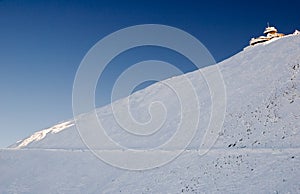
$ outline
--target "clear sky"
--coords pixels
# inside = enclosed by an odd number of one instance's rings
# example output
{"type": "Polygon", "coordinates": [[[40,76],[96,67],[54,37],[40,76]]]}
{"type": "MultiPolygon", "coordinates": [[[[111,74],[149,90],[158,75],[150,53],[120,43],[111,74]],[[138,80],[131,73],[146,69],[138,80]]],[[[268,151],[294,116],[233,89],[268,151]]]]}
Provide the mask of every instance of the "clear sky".
{"type": "MultiPolygon", "coordinates": [[[[291,33],[296,29],[300,29],[300,17],[299,13],[300,1],[251,1],[247,4],[247,1],[180,1],[172,0],[168,1],[158,0],[145,1],[141,0],[121,1],[56,1],[28,0],[24,1],[6,0],[0,0],[0,111],[0,147],[5,147],[31,134],[36,131],[53,125],[60,121],[72,118],[72,85],[76,71],[82,59],[86,53],[98,40],[115,31],[132,25],[153,23],[173,26],[186,31],[196,37],[206,46],[217,61],[221,61],[237,53],[247,46],[251,37],[260,36],[267,22],[277,27],[280,32],[291,33]]],[[[105,92],[105,88],[109,88],[114,78],[127,66],[122,66],[125,60],[127,65],[146,59],[158,59],[176,63],[185,72],[194,70],[194,66],[190,64],[186,59],[178,57],[176,53],[165,51],[164,55],[159,48],[144,48],[144,50],[132,50],[110,64],[105,80],[99,90],[97,105],[101,106],[108,103],[108,96],[105,92]]]]}

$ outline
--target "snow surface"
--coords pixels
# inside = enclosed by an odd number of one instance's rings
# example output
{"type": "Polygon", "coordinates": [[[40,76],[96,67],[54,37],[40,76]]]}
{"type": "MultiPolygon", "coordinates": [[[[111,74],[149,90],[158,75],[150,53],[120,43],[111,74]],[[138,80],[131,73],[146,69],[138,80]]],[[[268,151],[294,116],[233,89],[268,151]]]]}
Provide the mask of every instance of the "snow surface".
{"type": "MultiPolygon", "coordinates": [[[[210,67],[184,75],[190,77],[195,86],[200,102],[200,125],[195,137],[184,153],[172,162],[164,166],[146,171],[129,171],[116,168],[104,163],[92,154],[82,142],[74,124],[73,120],[68,121],[34,134],[30,137],[13,145],[9,148],[0,150],[0,193],[130,193],[300,193],[300,56],[300,35],[295,35],[281,38],[266,44],[262,44],[249,48],[218,64],[223,76],[226,85],[227,99],[227,107],[225,120],[222,131],[215,145],[206,155],[200,156],[196,150],[200,145],[208,123],[211,103],[208,88],[200,71],[207,71],[210,67]]],[[[172,91],[162,83],[157,83],[130,96],[131,110],[136,120],[143,122],[149,120],[148,106],[154,101],[162,101],[169,111],[164,124],[160,130],[149,137],[139,137],[133,136],[121,130],[111,112],[111,105],[96,110],[103,123],[108,129],[107,133],[113,139],[121,144],[131,148],[150,148],[160,145],[170,138],[175,131],[180,118],[177,100],[172,91]]],[[[182,76],[178,76],[166,80],[180,84],[182,76]]],[[[115,102],[121,106],[127,103],[126,99],[115,102]]],[[[112,154],[121,150],[110,150],[112,154]]]]}

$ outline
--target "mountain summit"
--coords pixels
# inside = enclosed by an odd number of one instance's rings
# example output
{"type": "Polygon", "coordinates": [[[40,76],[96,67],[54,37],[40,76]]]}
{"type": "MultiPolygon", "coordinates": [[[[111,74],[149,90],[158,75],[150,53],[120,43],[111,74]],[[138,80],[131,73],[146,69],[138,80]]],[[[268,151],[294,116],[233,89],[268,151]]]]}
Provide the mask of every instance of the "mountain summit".
{"type": "MultiPolygon", "coordinates": [[[[206,127],[209,122],[210,100],[209,89],[199,71],[209,71],[209,67],[184,75],[189,77],[193,81],[203,83],[194,88],[199,97],[201,110],[199,128],[194,138],[182,154],[172,162],[161,167],[145,171],[127,171],[113,167],[103,162],[93,155],[82,141],[76,128],[74,120],[70,120],[38,132],[6,149],[0,150],[0,193],[140,193],[219,193],[300,193],[300,110],[300,35],[289,35],[273,41],[248,48],[232,57],[217,64],[222,74],[226,88],[227,102],[225,120],[217,141],[209,152],[204,155],[199,155],[197,150],[201,144],[206,127]]],[[[121,144],[133,149],[141,147],[153,147],[161,145],[173,136],[180,115],[172,113],[178,109],[171,90],[160,83],[156,83],[145,89],[137,92],[128,97],[132,106],[132,113],[135,118],[143,122],[149,118],[147,107],[154,101],[162,101],[171,111],[166,118],[166,122],[159,131],[148,137],[137,137],[122,131],[121,127],[116,122],[112,114],[110,105],[96,110],[104,125],[108,128],[107,134],[113,139],[121,144]]],[[[181,76],[167,79],[167,81],[180,84],[181,76]]],[[[122,99],[114,103],[126,105],[127,99],[122,99]]]]}

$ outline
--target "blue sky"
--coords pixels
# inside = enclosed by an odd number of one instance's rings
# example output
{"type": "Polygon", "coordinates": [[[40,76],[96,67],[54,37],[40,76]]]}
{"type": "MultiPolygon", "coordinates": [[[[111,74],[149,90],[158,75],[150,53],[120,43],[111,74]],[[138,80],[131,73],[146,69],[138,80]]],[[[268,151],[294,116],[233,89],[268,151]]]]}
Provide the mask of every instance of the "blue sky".
{"type": "MultiPolygon", "coordinates": [[[[282,33],[291,33],[296,29],[300,29],[299,1],[270,2],[252,1],[248,3],[244,1],[210,1],[206,2],[196,1],[159,1],[155,0],[149,1],[54,1],[32,1],[0,0],[0,88],[1,92],[0,99],[0,147],[5,147],[31,134],[35,131],[51,126],[58,122],[72,117],[72,87],[77,68],[87,51],[98,41],[105,36],[115,31],[132,25],[153,23],[173,26],[186,31],[200,40],[208,49],[217,61],[221,61],[242,50],[248,43],[250,38],[261,34],[267,22],[276,26],[282,33]]],[[[176,64],[185,72],[191,71],[196,68],[186,60],[175,53],[157,48],[141,48],[141,50],[133,50],[111,63],[103,82],[98,88],[97,92],[98,98],[97,105],[101,106],[108,103],[109,89],[115,78],[123,69],[133,63],[147,59],[165,60],[176,64]],[[120,64],[126,60],[126,67],[120,64]]]]}

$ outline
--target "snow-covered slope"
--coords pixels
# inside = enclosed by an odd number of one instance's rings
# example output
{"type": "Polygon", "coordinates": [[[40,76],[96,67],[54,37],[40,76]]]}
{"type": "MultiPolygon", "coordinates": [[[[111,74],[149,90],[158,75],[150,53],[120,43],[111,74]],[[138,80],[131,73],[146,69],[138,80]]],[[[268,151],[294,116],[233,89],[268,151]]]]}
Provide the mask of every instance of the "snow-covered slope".
{"type": "MultiPolygon", "coordinates": [[[[36,133],[28,138],[0,151],[0,193],[126,193],[210,193],[214,192],[229,193],[300,193],[300,187],[300,75],[300,35],[295,35],[282,38],[267,44],[263,44],[248,48],[234,56],[218,64],[225,82],[227,95],[227,106],[225,120],[222,131],[214,147],[205,156],[199,156],[196,151],[200,144],[209,120],[210,98],[208,87],[198,70],[187,75],[195,83],[203,83],[195,86],[201,105],[200,125],[195,137],[184,153],[169,164],[155,169],[144,171],[128,171],[115,168],[104,163],[94,156],[82,142],[74,124],[73,120],[68,121],[36,133]]],[[[135,137],[121,130],[111,114],[111,107],[107,106],[96,110],[102,120],[104,126],[109,127],[107,132],[115,141],[132,148],[158,146],[170,138],[174,132],[180,115],[168,114],[166,121],[159,132],[147,137],[135,137]]],[[[168,110],[173,113],[178,110],[176,99],[170,89],[160,82],[130,96],[133,117],[141,122],[145,121],[149,118],[147,106],[154,101],[162,101],[168,110]]],[[[168,81],[180,84],[181,76],[168,79],[168,81]]],[[[127,103],[124,99],[117,102],[121,106],[127,103]]]]}

